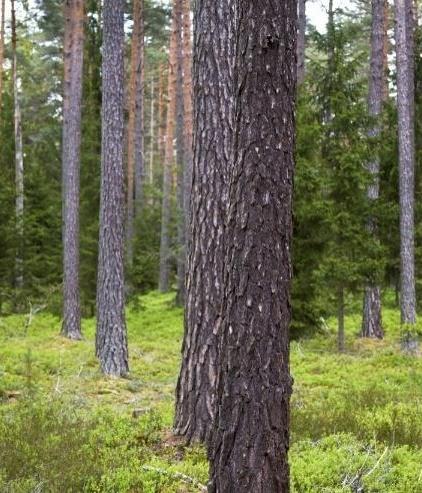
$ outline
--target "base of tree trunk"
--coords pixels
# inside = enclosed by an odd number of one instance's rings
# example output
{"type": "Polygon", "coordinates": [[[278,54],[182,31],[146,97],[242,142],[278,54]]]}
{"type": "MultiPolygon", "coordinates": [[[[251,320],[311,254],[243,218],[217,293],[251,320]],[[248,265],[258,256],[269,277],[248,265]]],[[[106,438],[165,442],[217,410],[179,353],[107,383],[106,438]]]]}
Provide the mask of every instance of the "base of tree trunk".
{"type": "Polygon", "coordinates": [[[384,339],[384,332],[382,326],[381,295],[380,297],[380,288],[376,286],[369,286],[365,288],[364,300],[362,330],[362,337],[369,338],[380,339],[384,339]]]}

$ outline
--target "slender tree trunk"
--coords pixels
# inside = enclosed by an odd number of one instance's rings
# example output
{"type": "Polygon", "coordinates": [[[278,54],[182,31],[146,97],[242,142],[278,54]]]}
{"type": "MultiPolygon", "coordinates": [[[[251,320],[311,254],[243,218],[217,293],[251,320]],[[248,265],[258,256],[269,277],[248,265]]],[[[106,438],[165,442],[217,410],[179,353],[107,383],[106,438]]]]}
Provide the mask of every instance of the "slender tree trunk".
{"type": "MultiPolygon", "coordinates": [[[[379,139],[381,132],[381,115],[387,84],[385,68],[385,40],[387,36],[385,15],[386,11],[386,0],[372,0],[371,58],[370,63],[368,106],[369,115],[374,118],[374,124],[369,133],[370,139],[379,139]]],[[[369,282],[365,288],[362,329],[362,336],[383,339],[381,301],[381,294],[379,286],[373,282],[369,282]]],[[[367,191],[367,195],[370,202],[375,202],[379,199],[380,187],[379,173],[380,169],[379,152],[367,165],[372,180],[367,191]]],[[[371,218],[367,227],[370,233],[375,236],[377,235],[377,225],[375,219],[371,218]]]]}
{"type": "Polygon", "coordinates": [[[306,34],[306,0],[298,0],[298,30],[297,53],[297,79],[298,85],[302,84],[305,77],[305,56],[306,34]]]}
{"type": "MultiPolygon", "coordinates": [[[[159,69],[159,77],[158,100],[158,155],[162,160],[164,156],[165,136],[165,115],[164,94],[165,90],[164,86],[165,70],[164,65],[160,64],[159,69]]],[[[153,176],[152,181],[153,183],[153,176]]]]}
{"type": "Polygon", "coordinates": [[[96,351],[103,372],[108,375],[123,376],[129,372],[124,299],[124,268],[123,264],[124,252],[125,189],[123,160],[124,106],[124,0],[103,0],[103,51],[102,74],[103,81],[102,90],[103,97],[102,118],[102,152],[101,175],[100,226],[97,294],[97,318],[96,351]]]}
{"type": "Polygon", "coordinates": [[[0,41],[0,112],[1,114],[2,105],[3,83],[3,75],[4,53],[5,30],[5,0],[1,0],[1,6],[0,41]]]}
{"type": "Polygon", "coordinates": [[[160,292],[166,292],[169,290],[170,276],[170,244],[169,229],[171,213],[170,208],[172,173],[172,169],[174,162],[174,150],[173,146],[174,134],[174,123],[176,115],[176,98],[177,68],[177,20],[176,9],[173,7],[172,33],[170,42],[169,59],[168,88],[168,98],[165,151],[163,175],[163,190],[161,228],[160,257],[159,288],[160,292]]]}
{"type": "Polygon", "coordinates": [[[344,288],[340,286],[338,293],[338,348],[339,352],[345,352],[345,307],[344,292],[344,288]]]}
{"type": "Polygon", "coordinates": [[[63,153],[62,157],[63,209],[63,319],[62,334],[71,339],[77,340],[81,338],[81,319],[79,273],[79,212],[80,178],[81,116],[84,30],[84,0],[66,0],[65,9],[65,70],[64,91],[63,126],[63,153]]]}
{"type": "Polygon", "coordinates": [[[184,302],[185,290],[185,222],[184,199],[184,177],[186,169],[185,153],[184,132],[185,121],[184,114],[184,88],[183,65],[184,57],[182,39],[182,4],[183,0],[176,0],[175,5],[175,13],[177,20],[177,72],[176,95],[176,145],[177,167],[177,188],[178,210],[177,239],[178,246],[177,265],[177,290],[176,303],[181,306],[184,302]]]}
{"type": "Polygon", "coordinates": [[[397,93],[399,148],[400,215],[401,259],[401,320],[403,325],[414,325],[416,321],[415,266],[414,261],[414,188],[415,181],[414,113],[414,75],[412,70],[413,64],[413,47],[411,31],[414,23],[410,22],[409,7],[411,0],[395,0],[397,77],[397,93]]]}
{"type": "MultiPolygon", "coordinates": [[[[184,176],[184,204],[185,224],[190,224],[190,210],[192,183],[193,155],[193,121],[192,66],[192,52],[191,29],[191,17],[190,0],[182,0],[183,4],[183,54],[184,92],[184,157],[185,161],[184,176]]],[[[186,242],[189,242],[189,232],[186,228],[186,242]]]]}
{"type": "Polygon", "coordinates": [[[151,91],[150,114],[150,142],[149,163],[149,167],[148,171],[149,183],[151,184],[153,183],[154,165],[155,138],[155,84],[154,79],[155,78],[151,77],[151,91]]]}
{"type": "Polygon", "coordinates": [[[284,2],[237,0],[238,24],[234,37],[237,41],[235,76],[236,80],[234,166],[230,182],[228,226],[226,234],[227,248],[222,315],[221,349],[217,393],[217,418],[211,454],[211,481],[209,491],[217,493],[240,492],[269,493],[284,493],[289,491],[288,449],[289,445],[289,404],[292,382],[289,372],[289,326],[291,314],[290,302],[292,211],[295,130],[294,103],[296,88],[296,33],[297,3],[293,0],[284,2]]]}
{"type": "Polygon", "coordinates": [[[127,262],[130,267],[133,263],[133,253],[134,225],[136,209],[140,204],[142,190],[143,172],[144,165],[143,154],[143,89],[144,81],[143,77],[144,51],[144,32],[143,9],[143,0],[133,0],[133,27],[131,49],[131,60],[129,90],[129,115],[127,135],[128,148],[127,159],[127,174],[128,178],[127,193],[127,224],[126,228],[127,244],[127,262]]]}
{"type": "Polygon", "coordinates": [[[190,241],[185,307],[185,332],[182,353],[182,365],[176,391],[175,433],[183,436],[189,442],[210,440],[215,410],[215,388],[217,372],[217,346],[223,285],[224,247],[224,225],[227,211],[228,187],[233,129],[233,81],[234,49],[232,24],[234,15],[234,2],[218,1],[218,9],[214,0],[197,0],[195,12],[194,73],[195,135],[192,196],[191,200],[190,241]]]}
{"type": "Polygon", "coordinates": [[[136,8],[134,12],[135,17],[135,23],[137,24],[136,33],[136,41],[138,45],[137,52],[136,67],[135,115],[134,140],[134,153],[135,175],[135,193],[136,209],[138,212],[141,206],[143,186],[145,170],[144,167],[144,78],[144,0],[135,0],[136,8]]]}
{"type": "Polygon", "coordinates": [[[13,84],[14,106],[14,127],[15,149],[15,183],[16,187],[15,196],[15,216],[16,222],[17,244],[15,260],[15,286],[18,290],[23,288],[24,283],[23,260],[24,221],[24,172],[23,149],[22,130],[21,113],[19,95],[19,86],[17,70],[17,49],[16,22],[15,1],[12,0],[11,6],[12,20],[12,72],[13,84]]]}

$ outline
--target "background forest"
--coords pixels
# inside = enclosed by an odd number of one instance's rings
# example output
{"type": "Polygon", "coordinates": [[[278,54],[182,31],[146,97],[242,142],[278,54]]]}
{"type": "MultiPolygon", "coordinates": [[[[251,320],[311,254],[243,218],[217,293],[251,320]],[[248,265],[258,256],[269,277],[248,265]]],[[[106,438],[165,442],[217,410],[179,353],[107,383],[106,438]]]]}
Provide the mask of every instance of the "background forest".
{"type": "MultiPolygon", "coordinates": [[[[83,66],[81,74],[79,288],[82,330],[75,334],[63,320],[63,259],[71,244],[62,218],[64,181],[66,83],[70,81],[72,43],[66,45],[67,3],[59,0],[3,1],[0,55],[0,492],[206,492],[209,469],[203,438],[195,440],[197,429],[173,436],[171,428],[183,429],[183,409],[174,407],[174,394],[180,366],[184,319],[192,317],[185,287],[185,260],[197,189],[191,189],[192,158],[191,143],[199,105],[191,106],[191,7],[187,1],[134,0],[125,4],[124,47],[125,291],[130,373],[120,372],[126,378],[109,378],[95,333],[100,225],[103,15],[101,1],[85,0],[79,13],[83,29],[83,66]],[[100,366],[94,348],[95,337],[100,366]]],[[[413,94],[415,194],[414,198],[415,298],[401,287],[408,262],[401,257],[399,145],[400,107],[397,88],[395,10],[388,2],[355,0],[347,9],[338,1],[329,0],[327,28],[321,33],[305,18],[305,1],[299,0],[298,81],[296,108],[296,154],[293,219],[293,262],[291,344],[291,372],[295,380],[291,403],[291,492],[422,492],[422,365],[418,343],[422,328],[411,308],[421,307],[422,287],[422,36],[418,0],[415,4],[409,89],[413,94]],[[374,36],[381,51],[378,79],[374,65],[374,36]],[[374,17],[378,15],[378,39],[374,33],[374,17]]],[[[216,239],[201,238],[205,251],[216,239]]],[[[216,253],[213,268],[220,269],[216,253]]]]}

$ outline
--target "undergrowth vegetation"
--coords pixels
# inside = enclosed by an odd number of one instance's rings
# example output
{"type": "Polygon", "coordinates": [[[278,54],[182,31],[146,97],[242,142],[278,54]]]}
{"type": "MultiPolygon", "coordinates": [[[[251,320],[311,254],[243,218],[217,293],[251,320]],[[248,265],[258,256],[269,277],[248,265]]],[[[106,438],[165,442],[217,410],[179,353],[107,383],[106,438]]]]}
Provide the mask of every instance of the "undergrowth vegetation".
{"type": "MultiPolygon", "coordinates": [[[[122,380],[105,379],[99,372],[93,349],[95,324],[93,320],[84,321],[84,341],[75,343],[59,337],[59,319],[41,313],[30,319],[25,316],[13,316],[0,319],[0,491],[13,493],[46,492],[119,492],[176,493],[202,491],[207,482],[208,468],[205,451],[200,447],[186,447],[171,434],[174,389],[178,372],[182,334],[182,311],[173,305],[173,296],[153,293],[143,297],[128,309],[131,367],[130,378],[122,380]]],[[[292,407],[291,484],[294,493],[355,492],[422,493],[422,360],[416,356],[406,356],[400,352],[399,313],[393,306],[384,311],[386,341],[365,341],[358,338],[360,319],[356,314],[347,318],[347,353],[339,355],[336,351],[335,320],[328,320],[316,336],[294,341],[291,348],[292,372],[295,381],[292,407]]]]}

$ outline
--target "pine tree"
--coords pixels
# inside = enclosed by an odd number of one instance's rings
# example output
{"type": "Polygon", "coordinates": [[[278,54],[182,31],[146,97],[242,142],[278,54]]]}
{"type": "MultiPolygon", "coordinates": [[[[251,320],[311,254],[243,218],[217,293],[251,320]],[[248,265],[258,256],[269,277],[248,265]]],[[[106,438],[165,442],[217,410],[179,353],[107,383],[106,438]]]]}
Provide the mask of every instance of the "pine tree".
{"type": "Polygon", "coordinates": [[[211,437],[215,408],[215,385],[217,374],[217,348],[223,287],[224,245],[224,226],[227,209],[227,199],[233,127],[233,88],[232,73],[234,61],[234,46],[232,42],[232,22],[234,15],[234,3],[219,0],[217,9],[214,0],[199,0],[195,7],[194,81],[195,119],[195,143],[193,163],[192,191],[189,242],[185,312],[185,332],[182,351],[182,363],[176,391],[176,401],[175,432],[190,442],[198,441],[207,442],[211,437]]]}
{"type": "Polygon", "coordinates": [[[127,257],[129,266],[133,265],[133,251],[134,231],[135,211],[139,210],[144,176],[144,139],[143,124],[144,120],[143,111],[144,61],[144,16],[143,0],[133,0],[133,17],[134,23],[132,36],[130,78],[129,87],[129,111],[128,134],[128,160],[127,173],[128,177],[127,200],[127,257]]]}
{"type": "Polygon", "coordinates": [[[170,287],[170,234],[169,230],[170,226],[171,212],[170,207],[171,191],[172,169],[174,162],[174,149],[173,145],[174,135],[174,125],[176,114],[176,95],[177,73],[177,19],[175,6],[177,0],[175,0],[173,7],[172,29],[170,41],[168,79],[168,99],[166,125],[166,135],[163,172],[162,206],[161,227],[160,256],[159,289],[162,292],[167,292],[170,287]]]}
{"type": "Polygon", "coordinates": [[[97,318],[96,351],[103,372],[108,375],[123,376],[129,372],[127,338],[125,316],[124,281],[124,228],[125,208],[123,152],[124,100],[124,0],[104,0],[103,11],[103,56],[102,73],[103,83],[102,128],[102,159],[99,250],[97,296],[97,318]]]}
{"type": "Polygon", "coordinates": [[[397,75],[397,96],[398,118],[399,152],[400,224],[400,233],[401,247],[400,251],[401,265],[401,320],[403,325],[414,325],[416,321],[415,266],[414,259],[414,189],[415,159],[414,136],[414,90],[413,57],[414,53],[413,46],[413,22],[411,14],[412,10],[412,0],[395,0],[395,11],[396,27],[395,31],[396,45],[397,75]]]}
{"type": "Polygon", "coordinates": [[[19,82],[17,68],[17,48],[16,19],[15,0],[11,0],[12,28],[12,73],[14,104],[14,124],[15,130],[14,134],[15,148],[15,183],[16,187],[15,196],[15,207],[16,235],[17,241],[15,261],[15,289],[22,290],[24,286],[23,255],[24,231],[24,163],[20,99],[19,92],[19,82]]]}
{"type": "Polygon", "coordinates": [[[236,92],[235,102],[233,167],[230,181],[229,204],[226,238],[227,243],[217,395],[217,416],[211,456],[211,492],[249,492],[284,493],[289,491],[288,449],[289,445],[289,403],[292,387],[289,371],[289,346],[292,210],[295,132],[294,104],[296,88],[296,1],[277,3],[265,0],[253,2],[238,0],[236,4],[238,19],[234,34],[238,46],[234,73],[236,92]]]}
{"type": "MultiPolygon", "coordinates": [[[[379,139],[381,133],[380,120],[383,104],[387,93],[386,86],[387,86],[385,60],[385,47],[387,34],[386,25],[386,0],[372,0],[372,9],[371,48],[368,105],[369,114],[374,120],[373,126],[369,132],[369,137],[373,139],[379,139]]],[[[381,306],[381,291],[379,285],[372,281],[365,287],[362,330],[362,337],[368,337],[383,338],[381,306]]],[[[373,181],[368,185],[367,193],[369,201],[378,201],[380,194],[379,189],[380,185],[379,180],[380,169],[379,152],[372,159],[368,164],[368,169],[373,181]]],[[[370,218],[367,229],[376,236],[377,225],[374,218],[370,218]]]]}
{"type": "Polygon", "coordinates": [[[65,7],[65,49],[64,72],[63,139],[62,164],[63,182],[63,319],[62,334],[71,339],[81,339],[81,318],[79,272],[79,230],[80,163],[82,99],[84,16],[84,0],[66,0],[65,7]]]}
{"type": "Polygon", "coordinates": [[[299,86],[303,82],[305,75],[305,54],[306,32],[306,0],[298,0],[298,29],[297,52],[297,81],[299,86]]]}
{"type": "Polygon", "coordinates": [[[1,0],[1,9],[0,16],[1,14],[0,25],[0,114],[1,112],[2,105],[3,83],[3,74],[4,54],[5,32],[5,0],[1,0]]]}

